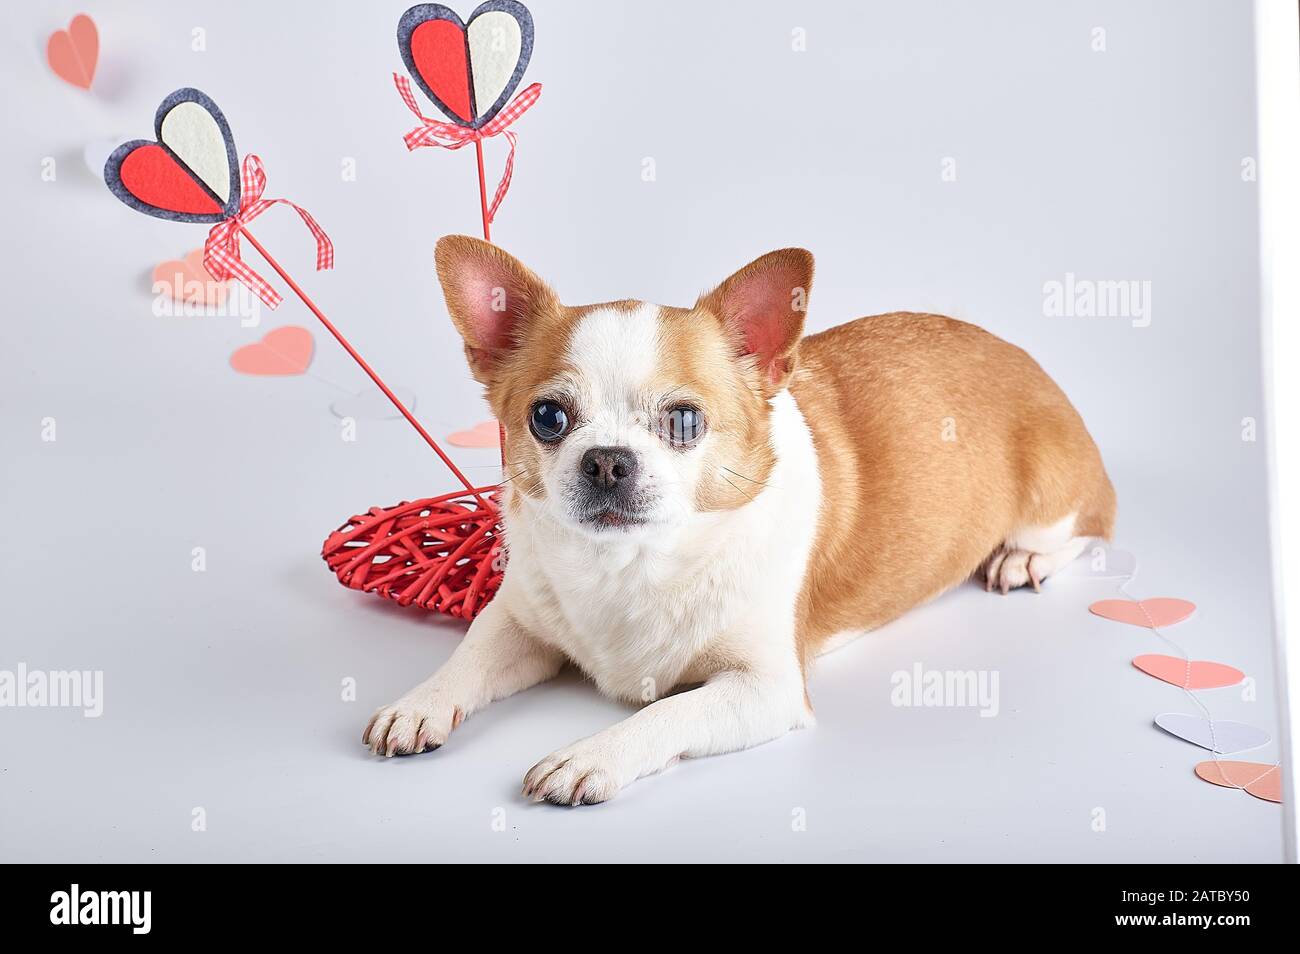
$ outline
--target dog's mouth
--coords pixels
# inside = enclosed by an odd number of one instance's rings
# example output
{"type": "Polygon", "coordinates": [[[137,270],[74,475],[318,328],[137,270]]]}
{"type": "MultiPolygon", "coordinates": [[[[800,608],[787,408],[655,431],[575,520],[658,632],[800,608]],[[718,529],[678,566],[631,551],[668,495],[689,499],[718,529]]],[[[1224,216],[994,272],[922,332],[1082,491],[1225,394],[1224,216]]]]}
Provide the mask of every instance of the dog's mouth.
{"type": "Polygon", "coordinates": [[[595,529],[624,529],[647,524],[648,520],[643,516],[620,508],[606,508],[593,511],[582,517],[580,522],[595,529]]]}

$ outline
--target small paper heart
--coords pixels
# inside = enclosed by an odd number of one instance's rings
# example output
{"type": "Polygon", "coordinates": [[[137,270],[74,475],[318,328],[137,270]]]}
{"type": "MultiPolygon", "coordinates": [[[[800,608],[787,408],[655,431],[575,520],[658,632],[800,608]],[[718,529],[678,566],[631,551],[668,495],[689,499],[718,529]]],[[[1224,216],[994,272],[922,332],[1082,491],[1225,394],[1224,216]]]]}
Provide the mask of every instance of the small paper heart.
{"type": "Polygon", "coordinates": [[[1104,618],[1146,628],[1160,628],[1174,625],[1188,618],[1195,610],[1195,604],[1185,600],[1170,598],[1153,598],[1139,601],[1123,599],[1112,599],[1095,602],[1089,608],[1090,612],[1104,618]]]}
{"type": "MultiPolygon", "coordinates": [[[[357,394],[339,398],[330,405],[331,413],[340,418],[351,418],[357,420],[382,420],[400,418],[401,414],[378,388],[370,387],[357,394]]],[[[392,386],[391,390],[408,409],[413,411],[416,404],[415,394],[409,389],[399,386],[392,386]]]]}
{"type": "Polygon", "coordinates": [[[481,422],[466,430],[455,432],[449,435],[447,439],[449,443],[455,446],[466,448],[480,448],[497,447],[500,443],[500,431],[499,424],[495,419],[481,422]]]}
{"type": "Polygon", "coordinates": [[[1149,675],[1184,689],[1195,690],[1218,688],[1237,685],[1244,679],[1244,673],[1236,668],[1211,661],[1199,660],[1193,661],[1162,654],[1146,654],[1134,658],[1132,662],[1135,667],[1149,675]]]}
{"type": "Polygon", "coordinates": [[[1215,785],[1243,790],[1260,799],[1278,803],[1282,802],[1282,782],[1279,767],[1260,763],[1221,760],[1201,762],[1195,766],[1195,772],[1201,779],[1215,785]]]}
{"type": "Polygon", "coordinates": [[[83,158],[89,172],[97,179],[103,178],[107,161],[124,137],[120,135],[114,135],[110,137],[97,139],[87,142],[83,148],[83,158]]]}
{"type": "Polygon", "coordinates": [[[269,332],[258,342],[241,347],[231,355],[230,362],[233,369],[244,374],[267,376],[285,376],[303,374],[310,364],[314,348],[314,342],[310,330],[297,326],[285,326],[269,332]]]}
{"type": "Polygon", "coordinates": [[[67,29],[54,32],[49,38],[47,44],[47,62],[56,75],[73,85],[88,90],[92,85],[97,65],[99,46],[98,32],[94,21],[86,14],[79,14],[72,19],[67,29]]]}
{"type": "Polygon", "coordinates": [[[1202,717],[1180,713],[1163,713],[1155,717],[1155,724],[1169,734],[1218,754],[1228,754],[1250,750],[1266,745],[1270,740],[1269,734],[1263,730],[1245,723],[1225,720],[1208,720],[1202,717]]]}
{"type": "Polygon", "coordinates": [[[1135,575],[1137,567],[1137,558],[1132,552],[1097,543],[1087,549],[1078,557],[1057,573],[1056,578],[1117,579],[1129,579],[1135,575]]]}
{"type": "Polygon", "coordinates": [[[226,296],[226,284],[216,280],[204,266],[202,248],[190,252],[180,260],[171,260],[159,264],[153,272],[154,294],[167,294],[177,301],[190,302],[206,307],[222,305],[226,296]]]}

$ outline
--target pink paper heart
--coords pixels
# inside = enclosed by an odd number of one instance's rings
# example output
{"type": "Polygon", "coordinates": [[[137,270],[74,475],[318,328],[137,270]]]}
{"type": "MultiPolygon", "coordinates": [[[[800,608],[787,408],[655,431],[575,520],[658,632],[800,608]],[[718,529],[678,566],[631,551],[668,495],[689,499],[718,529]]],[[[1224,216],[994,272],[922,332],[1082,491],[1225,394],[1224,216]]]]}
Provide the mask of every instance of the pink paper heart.
{"type": "Polygon", "coordinates": [[[1176,686],[1191,690],[1209,689],[1237,685],[1244,679],[1244,673],[1236,668],[1215,662],[1203,660],[1190,661],[1168,655],[1156,654],[1145,654],[1132,659],[1133,665],[1147,674],[1176,686]]]}
{"type": "Polygon", "coordinates": [[[285,326],[269,332],[258,342],[241,347],[231,355],[230,362],[233,369],[244,374],[271,376],[299,375],[305,372],[312,358],[314,343],[311,333],[308,329],[297,326],[285,326]]]}
{"type": "Polygon", "coordinates": [[[1148,628],[1159,628],[1173,625],[1188,618],[1195,611],[1195,604],[1185,600],[1170,598],[1153,598],[1139,601],[1120,599],[1101,600],[1092,604],[1088,609],[1094,614],[1110,620],[1148,628]]]}
{"type": "Polygon", "coordinates": [[[486,448],[499,446],[499,423],[495,420],[489,420],[478,423],[468,430],[460,431],[450,434],[447,439],[449,443],[455,446],[469,448],[486,448]]]}
{"type": "Polygon", "coordinates": [[[96,69],[99,47],[97,28],[93,20],[85,14],[79,14],[72,19],[67,30],[58,30],[49,37],[47,44],[47,60],[51,68],[58,76],[71,84],[87,90],[91,87],[96,69]]]}
{"type": "Polygon", "coordinates": [[[1258,798],[1278,803],[1282,802],[1282,789],[1281,774],[1277,765],[1270,766],[1262,763],[1218,760],[1198,763],[1195,767],[1196,774],[1205,781],[1224,787],[1241,789],[1258,798]]]}
{"type": "Polygon", "coordinates": [[[205,306],[220,306],[226,297],[226,284],[216,280],[206,269],[203,262],[203,249],[197,249],[190,252],[182,259],[162,262],[153,271],[153,280],[157,291],[169,294],[177,301],[192,302],[205,306]]]}

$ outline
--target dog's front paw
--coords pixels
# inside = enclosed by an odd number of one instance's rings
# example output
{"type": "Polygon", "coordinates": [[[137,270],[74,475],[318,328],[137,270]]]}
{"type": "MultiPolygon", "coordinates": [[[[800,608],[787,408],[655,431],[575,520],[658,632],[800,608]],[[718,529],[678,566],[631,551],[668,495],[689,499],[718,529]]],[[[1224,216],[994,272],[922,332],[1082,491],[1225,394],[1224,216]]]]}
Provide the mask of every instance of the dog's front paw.
{"type": "Polygon", "coordinates": [[[374,754],[388,756],[414,754],[439,748],[465,717],[460,708],[434,695],[417,692],[407,695],[393,704],[379,708],[372,716],[363,734],[363,741],[374,754]]]}
{"type": "Polygon", "coordinates": [[[634,778],[626,778],[614,747],[593,737],[576,743],[553,753],[530,769],[524,778],[523,795],[537,801],[546,801],[560,805],[594,804],[608,800],[634,778]]]}

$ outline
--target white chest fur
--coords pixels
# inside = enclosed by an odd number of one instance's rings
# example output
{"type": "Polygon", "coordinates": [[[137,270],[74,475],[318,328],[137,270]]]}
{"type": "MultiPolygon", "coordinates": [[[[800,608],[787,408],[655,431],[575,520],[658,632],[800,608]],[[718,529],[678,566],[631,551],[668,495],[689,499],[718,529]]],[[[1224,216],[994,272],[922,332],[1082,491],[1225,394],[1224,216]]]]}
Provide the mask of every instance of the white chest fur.
{"type": "Polygon", "coordinates": [[[821,497],[815,452],[808,427],[792,397],[784,392],[773,399],[772,438],[778,460],[765,487],[756,487],[752,502],[731,512],[694,515],[684,522],[640,540],[593,538],[522,506],[507,527],[511,558],[499,599],[538,638],[554,645],[587,673],[605,694],[638,702],[651,701],[680,684],[701,681],[724,663],[761,665],[765,658],[795,653],[794,612],[813,540],[821,497]]]}

